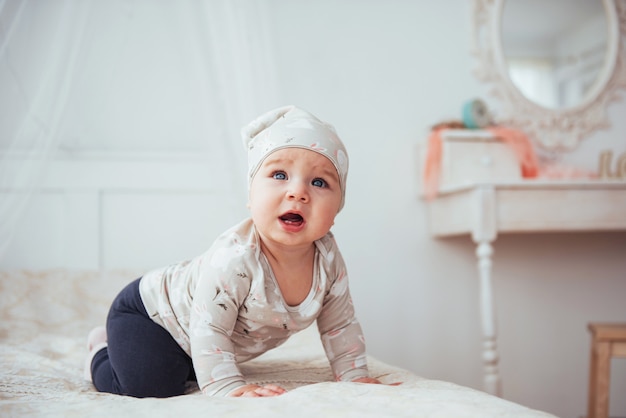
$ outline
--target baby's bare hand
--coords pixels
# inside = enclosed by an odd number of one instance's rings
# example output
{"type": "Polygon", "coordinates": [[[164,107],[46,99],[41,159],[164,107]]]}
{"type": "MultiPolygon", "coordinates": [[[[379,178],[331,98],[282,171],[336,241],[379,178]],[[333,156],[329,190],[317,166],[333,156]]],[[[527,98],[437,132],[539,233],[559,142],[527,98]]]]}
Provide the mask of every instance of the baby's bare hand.
{"type": "Polygon", "coordinates": [[[254,392],[260,396],[264,397],[269,396],[278,396],[283,394],[287,391],[281,387],[277,385],[272,384],[268,384],[261,387],[258,387],[254,392]]]}
{"type": "MultiPolygon", "coordinates": [[[[361,377],[363,378],[358,378],[352,381],[353,382],[359,383],[378,384],[385,384],[379,380],[375,378],[369,377],[361,377]]],[[[403,383],[401,382],[394,382],[387,385],[396,386],[400,385],[403,383]]]]}
{"type": "Polygon", "coordinates": [[[278,396],[286,393],[286,390],[279,386],[278,385],[270,384],[262,386],[250,384],[239,388],[232,392],[229,396],[234,397],[263,397],[278,396]]]}

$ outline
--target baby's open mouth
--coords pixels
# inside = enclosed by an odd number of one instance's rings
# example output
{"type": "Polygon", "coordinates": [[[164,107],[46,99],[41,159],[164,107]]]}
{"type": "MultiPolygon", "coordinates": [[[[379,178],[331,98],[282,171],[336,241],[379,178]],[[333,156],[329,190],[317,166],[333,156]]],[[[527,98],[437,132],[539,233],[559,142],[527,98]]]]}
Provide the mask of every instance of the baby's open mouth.
{"type": "Polygon", "coordinates": [[[296,213],[292,213],[290,212],[280,216],[280,220],[285,223],[287,224],[294,225],[298,225],[303,224],[304,220],[302,216],[296,213]]]}

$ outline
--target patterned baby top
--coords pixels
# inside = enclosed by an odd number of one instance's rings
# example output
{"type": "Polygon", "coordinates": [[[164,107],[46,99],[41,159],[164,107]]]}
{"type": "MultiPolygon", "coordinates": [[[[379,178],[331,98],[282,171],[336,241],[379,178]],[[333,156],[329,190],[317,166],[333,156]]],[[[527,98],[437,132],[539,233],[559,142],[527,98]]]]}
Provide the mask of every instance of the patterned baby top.
{"type": "Polygon", "coordinates": [[[148,272],[140,281],[140,293],[146,309],[153,320],[165,328],[192,359],[199,386],[204,394],[225,396],[233,390],[246,384],[237,364],[251,359],[283,343],[293,334],[306,328],[316,320],[325,351],[336,379],[342,381],[348,381],[368,375],[363,334],[355,314],[349,290],[345,265],[334,238],[330,232],[315,243],[314,274],[311,290],[303,302],[296,306],[289,306],[284,300],[269,263],[260,249],[259,237],[250,218],[221,234],[207,252],[191,260],[148,272]]]}

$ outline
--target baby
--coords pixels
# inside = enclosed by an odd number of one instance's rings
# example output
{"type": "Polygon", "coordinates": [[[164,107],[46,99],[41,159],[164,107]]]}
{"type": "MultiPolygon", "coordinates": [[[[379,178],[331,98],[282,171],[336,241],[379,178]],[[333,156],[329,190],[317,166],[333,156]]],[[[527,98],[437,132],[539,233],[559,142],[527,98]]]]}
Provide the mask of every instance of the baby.
{"type": "Polygon", "coordinates": [[[266,113],[242,129],[242,134],[248,151],[249,203],[250,217],[219,236],[207,252],[193,259],[149,272],[123,289],[113,302],[107,318],[106,331],[102,326],[93,330],[88,337],[89,353],[84,373],[99,391],[138,397],[168,397],[183,394],[187,380],[196,380],[203,393],[213,396],[275,396],[286,392],[280,386],[247,384],[237,365],[282,344],[293,334],[305,329],[315,321],[336,380],[369,383],[381,383],[368,375],[364,339],[351,301],[345,264],[330,230],[344,203],[348,163],[345,147],[332,127],[304,110],[289,105],[266,113]]]}

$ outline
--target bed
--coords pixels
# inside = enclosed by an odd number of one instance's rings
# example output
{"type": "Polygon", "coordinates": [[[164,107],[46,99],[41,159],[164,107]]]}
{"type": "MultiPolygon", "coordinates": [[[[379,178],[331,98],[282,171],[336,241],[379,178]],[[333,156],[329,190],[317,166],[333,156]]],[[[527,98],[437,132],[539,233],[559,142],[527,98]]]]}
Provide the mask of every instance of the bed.
{"type": "Polygon", "coordinates": [[[67,271],[60,270],[0,272],[0,306],[2,318],[0,325],[0,416],[118,416],[140,416],[299,417],[480,417],[553,417],[548,414],[453,383],[427,379],[369,357],[370,373],[386,383],[405,382],[399,386],[373,385],[334,382],[314,326],[296,335],[284,345],[242,366],[242,371],[252,383],[276,383],[288,389],[288,394],[273,398],[214,398],[202,396],[195,385],[190,384],[186,395],[167,399],[139,399],[99,393],[82,377],[87,332],[94,326],[103,323],[110,302],[122,286],[136,276],[130,272],[67,271]]]}

